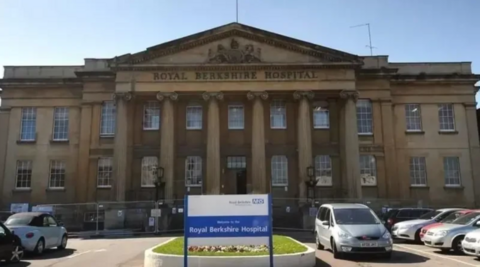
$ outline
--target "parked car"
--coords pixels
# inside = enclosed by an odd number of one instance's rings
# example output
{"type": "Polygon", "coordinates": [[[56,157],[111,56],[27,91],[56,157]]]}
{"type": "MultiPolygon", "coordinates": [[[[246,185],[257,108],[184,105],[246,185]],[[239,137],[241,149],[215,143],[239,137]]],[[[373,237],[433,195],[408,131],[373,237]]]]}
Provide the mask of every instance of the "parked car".
{"type": "Polygon", "coordinates": [[[421,228],[425,226],[442,220],[452,213],[460,210],[464,210],[466,209],[454,208],[449,208],[447,209],[441,209],[432,211],[422,215],[419,219],[406,221],[395,224],[392,228],[392,236],[395,238],[413,241],[420,243],[421,241],[420,236],[420,232],[421,228]]]}
{"type": "Polygon", "coordinates": [[[9,217],[5,223],[5,225],[19,237],[22,245],[26,251],[38,254],[42,254],[45,249],[57,247],[59,249],[64,249],[67,245],[68,237],[66,229],[59,223],[50,214],[37,212],[27,212],[23,213],[18,213],[9,217]]]}
{"type": "Polygon", "coordinates": [[[430,229],[424,237],[424,244],[429,247],[438,248],[445,252],[452,250],[457,253],[462,252],[462,242],[464,238],[467,233],[480,228],[480,212],[473,212],[469,214],[459,218],[455,220],[450,224],[444,224],[443,226],[435,227],[434,229],[430,229]]]}
{"type": "Polygon", "coordinates": [[[480,238],[480,229],[477,229],[466,234],[464,240],[463,238],[462,244],[463,252],[468,255],[475,256],[479,259],[480,259],[480,242],[479,244],[480,238]]]}
{"type": "Polygon", "coordinates": [[[23,257],[24,253],[23,247],[22,247],[20,238],[7,228],[4,224],[0,222],[0,260],[4,260],[7,262],[15,263],[20,261],[23,257]]]}
{"type": "Polygon", "coordinates": [[[392,209],[388,211],[384,217],[385,225],[386,228],[390,231],[391,231],[392,226],[397,223],[409,220],[417,219],[426,213],[433,211],[431,210],[433,209],[413,208],[399,208],[397,209],[392,209]]]}
{"type": "Polygon", "coordinates": [[[331,248],[334,258],[341,258],[347,254],[369,253],[380,254],[385,258],[391,258],[393,242],[390,234],[373,211],[367,206],[360,204],[324,204],[319,208],[315,222],[315,236],[317,249],[331,248]]]}
{"type": "Polygon", "coordinates": [[[428,230],[438,226],[442,226],[443,224],[450,223],[459,218],[460,217],[464,216],[474,211],[472,210],[459,210],[461,211],[454,212],[441,221],[430,224],[423,227],[420,232],[420,238],[422,241],[423,243],[423,238],[425,234],[426,234],[428,230]]]}

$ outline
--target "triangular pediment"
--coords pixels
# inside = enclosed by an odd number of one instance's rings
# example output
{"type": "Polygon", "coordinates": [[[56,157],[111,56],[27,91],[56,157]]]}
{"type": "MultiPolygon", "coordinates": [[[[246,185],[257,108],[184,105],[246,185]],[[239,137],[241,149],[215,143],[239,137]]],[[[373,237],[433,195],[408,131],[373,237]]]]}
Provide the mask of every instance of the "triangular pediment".
{"type": "Polygon", "coordinates": [[[135,54],[128,54],[112,59],[113,64],[143,65],[171,64],[244,64],[253,63],[258,64],[265,63],[269,64],[276,63],[337,63],[341,62],[350,63],[360,63],[358,56],[270,32],[237,23],[232,23],[223,26],[157,45],[135,54]]]}

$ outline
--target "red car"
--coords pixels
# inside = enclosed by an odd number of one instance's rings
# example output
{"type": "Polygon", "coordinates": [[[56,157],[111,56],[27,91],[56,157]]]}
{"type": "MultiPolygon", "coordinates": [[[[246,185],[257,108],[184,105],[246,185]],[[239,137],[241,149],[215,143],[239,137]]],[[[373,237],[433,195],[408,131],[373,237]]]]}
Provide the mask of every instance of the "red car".
{"type": "Polygon", "coordinates": [[[439,226],[445,223],[450,223],[458,218],[468,214],[474,211],[475,210],[459,210],[461,211],[457,211],[451,214],[441,221],[437,223],[433,223],[423,227],[420,232],[420,238],[422,241],[425,234],[426,234],[428,230],[434,227],[439,226]]]}

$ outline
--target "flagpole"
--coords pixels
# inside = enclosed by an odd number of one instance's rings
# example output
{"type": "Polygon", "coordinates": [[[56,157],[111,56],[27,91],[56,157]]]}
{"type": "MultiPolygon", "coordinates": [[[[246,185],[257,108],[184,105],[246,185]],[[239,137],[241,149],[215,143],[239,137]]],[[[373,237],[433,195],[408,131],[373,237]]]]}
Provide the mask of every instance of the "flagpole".
{"type": "Polygon", "coordinates": [[[236,0],[236,21],[238,24],[238,0],[236,0]]]}

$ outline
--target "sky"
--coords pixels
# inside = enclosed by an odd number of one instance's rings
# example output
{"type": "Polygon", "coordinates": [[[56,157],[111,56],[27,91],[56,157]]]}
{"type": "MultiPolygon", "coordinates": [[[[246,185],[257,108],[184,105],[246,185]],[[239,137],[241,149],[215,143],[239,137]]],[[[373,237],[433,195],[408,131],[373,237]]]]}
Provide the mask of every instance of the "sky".
{"type": "MultiPolygon", "coordinates": [[[[158,44],[236,21],[236,0],[25,0],[0,0],[0,66],[9,65],[82,65],[84,58],[109,58],[128,53],[134,53],[158,44]]],[[[370,55],[367,27],[350,28],[356,25],[370,23],[374,55],[388,55],[391,62],[427,62],[472,61],[474,73],[480,74],[480,0],[266,0],[238,0],[238,17],[240,23],[358,55],[370,55]]],[[[0,74],[3,78],[3,68],[0,74]]]]}

